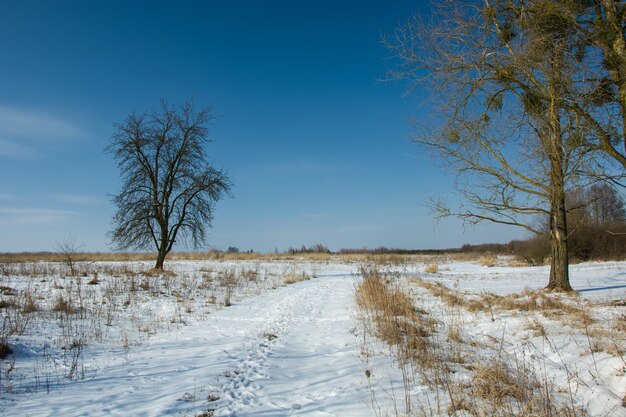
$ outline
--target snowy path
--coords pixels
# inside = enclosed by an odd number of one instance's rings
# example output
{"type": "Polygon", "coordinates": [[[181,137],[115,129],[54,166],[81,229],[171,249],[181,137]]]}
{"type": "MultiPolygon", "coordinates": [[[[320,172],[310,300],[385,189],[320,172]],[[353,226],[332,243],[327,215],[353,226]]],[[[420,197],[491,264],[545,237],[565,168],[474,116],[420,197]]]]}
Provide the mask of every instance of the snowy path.
{"type": "Polygon", "coordinates": [[[156,336],[140,347],[131,349],[129,356],[111,364],[103,364],[94,377],[85,381],[70,383],[47,394],[43,392],[14,395],[2,399],[3,415],[28,416],[145,416],[180,415],[194,416],[213,408],[216,416],[371,416],[370,398],[355,338],[351,332],[355,325],[353,319],[353,279],[350,275],[322,277],[273,290],[217,312],[202,323],[184,328],[180,332],[156,336]],[[220,398],[209,402],[207,397],[220,398]]]}

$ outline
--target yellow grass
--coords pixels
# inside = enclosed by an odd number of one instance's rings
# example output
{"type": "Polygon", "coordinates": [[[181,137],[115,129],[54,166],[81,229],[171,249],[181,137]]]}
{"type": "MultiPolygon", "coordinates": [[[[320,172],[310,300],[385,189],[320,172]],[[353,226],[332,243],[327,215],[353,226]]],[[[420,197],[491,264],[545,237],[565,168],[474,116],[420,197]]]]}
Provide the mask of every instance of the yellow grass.
{"type": "MultiPolygon", "coordinates": [[[[433,264],[457,261],[480,261],[481,254],[467,253],[457,253],[438,255],[424,255],[418,254],[412,255],[391,253],[387,254],[352,253],[343,254],[313,253],[292,254],[286,253],[230,253],[213,251],[205,252],[174,252],[169,254],[165,261],[178,260],[234,260],[289,261],[349,262],[365,262],[384,265],[419,264],[433,264]]],[[[75,256],[76,262],[95,261],[123,262],[128,261],[155,261],[157,256],[154,252],[78,252],[75,256]]],[[[55,252],[11,252],[9,253],[0,253],[0,263],[17,263],[43,261],[50,262],[63,262],[63,255],[55,252]]]]}
{"type": "MultiPolygon", "coordinates": [[[[375,271],[362,271],[363,280],[356,285],[356,299],[359,317],[364,322],[364,330],[389,345],[403,376],[402,399],[391,396],[398,408],[401,400],[405,409],[395,415],[433,416],[445,411],[447,415],[462,415],[482,417],[493,416],[513,416],[517,417],[538,416],[571,417],[587,416],[584,411],[556,401],[553,396],[554,388],[538,374],[531,364],[517,359],[514,355],[483,355],[469,339],[465,341],[461,310],[470,305],[466,295],[437,283],[416,279],[417,283],[447,305],[442,322],[434,323],[427,312],[416,305],[420,298],[413,299],[403,288],[401,276],[383,276],[375,271]],[[432,404],[413,403],[414,392],[423,390],[424,385],[445,395],[435,397],[432,404]],[[461,365],[468,377],[459,378],[456,371],[461,365]]],[[[513,297],[492,298],[500,308],[558,309],[567,314],[581,314],[575,308],[564,302],[545,296],[526,293],[518,297],[535,301],[523,301],[513,297]]],[[[365,372],[368,378],[379,371],[368,367],[365,372]]],[[[370,352],[365,345],[362,352],[370,352]]],[[[363,336],[363,343],[370,339],[363,336]]]]}

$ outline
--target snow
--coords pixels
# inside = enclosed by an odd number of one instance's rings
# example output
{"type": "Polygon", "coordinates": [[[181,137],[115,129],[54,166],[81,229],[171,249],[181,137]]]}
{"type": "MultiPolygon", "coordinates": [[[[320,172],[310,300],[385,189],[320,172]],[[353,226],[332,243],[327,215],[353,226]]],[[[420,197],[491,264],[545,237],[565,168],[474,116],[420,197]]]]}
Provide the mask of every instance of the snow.
{"type": "MultiPolygon", "coordinates": [[[[36,295],[40,311],[29,316],[28,330],[7,339],[15,351],[0,364],[0,414],[18,416],[197,416],[201,415],[230,416],[363,416],[400,414],[402,376],[382,343],[364,356],[364,342],[354,304],[354,288],[361,263],[292,261],[178,261],[165,265],[177,274],[171,277],[144,277],[137,272],[133,292],[127,277],[114,278],[111,263],[97,263],[84,266],[98,270],[99,285],[87,285],[91,275],[78,279],[62,277],[58,267],[49,275],[30,277],[10,273],[1,277],[0,285],[36,295]],[[84,309],[71,316],[49,312],[57,295],[80,290],[84,309]],[[223,306],[228,270],[247,279],[238,282],[229,307],[223,306]],[[313,278],[284,286],[283,276],[304,274],[313,278]],[[83,344],[78,349],[69,346],[79,335],[83,344]],[[67,378],[74,364],[75,375],[67,378]]],[[[576,404],[586,406],[592,416],[626,416],[626,409],[620,404],[626,393],[626,363],[623,356],[589,352],[589,338],[577,328],[570,328],[558,320],[503,312],[472,314],[451,310],[435,298],[411,287],[411,291],[441,320],[459,319],[464,337],[484,347],[484,355],[493,354],[493,340],[505,340],[508,351],[539,363],[543,373],[562,389],[572,388],[576,404]],[[540,319],[549,337],[534,336],[528,325],[540,319]]],[[[441,261],[438,273],[426,273],[424,262],[386,267],[408,278],[414,275],[441,282],[466,294],[496,293],[507,294],[544,287],[547,279],[547,267],[485,267],[475,262],[441,261]]],[[[572,285],[581,292],[581,298],[594,302],[593,316],[607,322],[626,313],[623,306],[608,305],[610,301],[626,300],[626,261],[572,265],[572,285]]],[[[424,386],[416,386],[414,394],[421,402],[433,397],[424,386]]],[[[148,270],[148,263],[124,263],[132,271],[148,270]]],[[[7,308],[2,310],[5,323],[16,319],[7,308]]],[[[1,300],[11,300],[13,296],[3,295],[1,300]]]]}
{"type": "MultiPolygon", "coordinates": [[[[507,294],[520,292],[527,288],[532,289],[538,289],[545,286],[549,272],[549,266],[529,267],[518,267],[514,268],[501,266],[488,267],[475,263],[464,262],[448,264],[438,272],[439,279],[449,285],[457,285],[461,288],[475,292],[480,291],[486,291],[498,294],[507,294]]],[[[570,280],[572,287],[578,291],[586,298],[599,298],[612,299],[622,297],[626,294],[626,270],[623,263],[617,262],[591,262],[580,264],[574,264],[570,266],[570,280]]]]}

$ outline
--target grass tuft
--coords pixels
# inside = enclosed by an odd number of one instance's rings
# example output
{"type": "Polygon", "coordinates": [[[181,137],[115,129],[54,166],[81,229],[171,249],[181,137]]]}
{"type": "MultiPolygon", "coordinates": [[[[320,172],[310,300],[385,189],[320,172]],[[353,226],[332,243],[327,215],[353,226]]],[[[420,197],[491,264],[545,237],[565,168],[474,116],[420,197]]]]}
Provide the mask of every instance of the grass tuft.
{"type": "Polygon", "coordinates": [[[56,300],[53,306],[52,307],[52,311],[57,312],[61,312],[70,315],[75,313],[75,310],[72,305],[70,301],[63,297],[63,295],[59,295],[56,300]]]}

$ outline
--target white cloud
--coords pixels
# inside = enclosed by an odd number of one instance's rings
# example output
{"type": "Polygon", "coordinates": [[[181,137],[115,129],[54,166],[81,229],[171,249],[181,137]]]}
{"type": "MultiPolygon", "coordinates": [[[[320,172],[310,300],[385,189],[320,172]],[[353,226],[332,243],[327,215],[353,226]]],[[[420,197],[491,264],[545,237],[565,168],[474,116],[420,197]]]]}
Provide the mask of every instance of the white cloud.
{"type": "Polygon", "coordinates": [[[96,197],[91,195],[77,194],[56,194],[52,196],[55,200],[63,203],[75,205],[97,205],[101,203],[100,199],[96,197]]]}
{"type": "Polygon", "coordinates": [[[86,136],[86,132],[77,126],[60,118],[45,113],[22,109],[18,109],[0,105],[0,131],[6,135],[30,138],[78,138],[86,136]]]}
{"type": "Polygon", "coordinates": [[[78,126],[63,119],[50,114],[37,111],[16,108],[0,105],[0,156],[23,159],[37,156],[40,152],[40,143],[72,139],[78,139],[88,136],[87,132],[78,126]]]}
{"type": "Polygon", "coordinates": [[[15,195],[3,193],[0,193],[0,200],[7,201],[18,201],[19,199],[15,195]]]}
{"type": "Polygon", "coordinates": [[[11,225],[38,225],[64,223],[69,221],[79,213],[65,210],[30,208],[0,207],[0,224],[11,225]]]}

